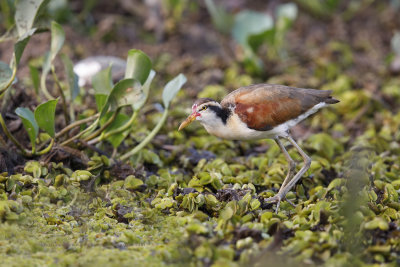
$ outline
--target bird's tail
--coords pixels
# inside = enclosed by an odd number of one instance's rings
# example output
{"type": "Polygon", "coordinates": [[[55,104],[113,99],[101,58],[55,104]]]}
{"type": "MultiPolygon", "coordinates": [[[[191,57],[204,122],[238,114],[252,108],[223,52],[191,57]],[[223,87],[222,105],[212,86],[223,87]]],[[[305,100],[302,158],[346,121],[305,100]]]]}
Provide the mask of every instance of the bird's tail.
{"type": "Polygon", "coordinates": [[[334,98],[331,96],[330,96],[324,100],[325,103],[330,104],[335,104],[340,102],[339,100],[334,98]]]}
{"type": "Polygon", "coordinates": [[[331,96],[332,92],[332,90],[313,90],[313,94],[319,98],[320,102],[325,102],[327,104],[335,104],[339,102],[341,102],[340,101],[336,99],[331,96]]]}

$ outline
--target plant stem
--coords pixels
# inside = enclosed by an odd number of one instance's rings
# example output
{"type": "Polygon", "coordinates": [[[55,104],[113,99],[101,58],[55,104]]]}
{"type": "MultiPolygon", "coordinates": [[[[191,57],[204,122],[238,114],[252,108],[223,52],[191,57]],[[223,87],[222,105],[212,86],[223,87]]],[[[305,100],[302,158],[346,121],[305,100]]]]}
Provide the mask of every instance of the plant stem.
{"type": "Polygon", "coordinates": [[[67,125],[69,125],[70,121],[67,108],[65,95],[62,88],[61,84],[55,72],[55,69],[53,64],[51,67],[51,72],[56,85],[60,93],[61,98],[62,102],[63,112],[66,124],[67,125]]]}
{"type": "Polygon", "coordinates": [[[50,144],[44,149],[40,151],[39,151],[33,155],[43,155],[49,152],[53,146],[54,144],[54,139],[51,139],[50,144]]]}
{"type": "Polygon", "coordinates": [[[55,138],[58,138],[67,133],[67,132],[75,127],[79,126],[83,124],[91,121],[99,117],[100,114],[98,113],[94,115],[84,119],[77,121],[74,122],[68,125],[60,131],[57,134],[56,132],[55,138]]]}
{"type": "Polygon", "coordinates": [[[135,154],[145,147],[154,137],[158,132],[161,128],[166,120],[168,113],[168,108],[165,108],[164,112],[160,120],[150,133],[140,144],[135,147],[130,151],[126,153],[119,158],[122,162],[135,154]]]}
{"type": "Polygon", "coordinates": [[[11,97],[12,90],[11,89],[6,91],[1,95],[0,94],[0,99],[2,98],[1,108],[0,112],[3,114],[5,114],[7,110],[8,105],[6,104],[10,101],[11,97]]]}
{"type": "Polygon", "coordinates": [[[111,136],[122,132],[126,130],[132,125],[136,118],[138,114],[137,110],[136,112],[135,110],[128,122],[118,128],[105,133],[104,132],[98,137],[89,141],[88,144],[92,145],[96,144],[101,141],[105,140],[111,136]]]}
{"type": "Polygon", "coordinates": [[[120,133],[128,129],[132,124],[135,120],[138,114],[137,110],[136,112],[135,110],[128,122],[123,125],[122,126],[118,128],[113,130],[106,133],[103,134],[105,135],[100,136],[99,141],[105,140],[106,139],[113,135],[120,133]]]}
{"type": "Polygon", "coordinates": [[[41,89],[43,93],[48,100],[52,100],[55,99],[49,92],[47,89],[46,82],[46,76],[48,75],[44,76],[42,74],[41,81],[41,89]]]}
{"type": "Polygon", "coordinates": [[[75,114],[74,112],[75,110],[73,101],[71,101],[69,105],[69,115],[70,121],[75,121],[75,114]]]}
{"type": "Polygon", "coordinates": [[[104,131],[114,120],[121,109],[121,107],[118,107],[117,109],[112,115],[109,120],[96,131],[92,133],[92,134],[88,136],[84,139],[86,142],[91,140],[92,139],[96,137],[104,131]]]}
{"type": "Polygon", "coordinates": [[[97,138],[91,140],[87,142],[87,144],[92,146],[96,144],[101,141],[100,138],[101,137],[97,137],[97,138]]]}
{"type": "Polygon", "coordinates": [[[23,147],[13,135],[9,132],[7,128],[4,120],[0,112],[0,123],[4,132],[9,139],[13,142],[22,153],[25,156],[32,156],[32,154],[23,147]]]}
{"type": "Polygon", "coordinates": [[[65,146],[71,142],[77,139],[86,133],[91,131],[97,126],[99,122],[99,118],[97,118],[90,126],[81,132],[67,140],[62,143],[61,142],[61,146],[65,146]]]}
{"type": "MultiPolygon", "coordinates": [[[[85,123],[89,122],[95,119],[99,116],[99,113],[96,114],[90,117],[77,121],[74,122],[70,124],[57,133],[56,134],[54,139],[57,139],[68,132],[70,130],[73,128],[85,123]]],[[[38,151],[39,150],[43,147],[49,142],[47,141],[39,145],[38,147],[38,151]]]]}

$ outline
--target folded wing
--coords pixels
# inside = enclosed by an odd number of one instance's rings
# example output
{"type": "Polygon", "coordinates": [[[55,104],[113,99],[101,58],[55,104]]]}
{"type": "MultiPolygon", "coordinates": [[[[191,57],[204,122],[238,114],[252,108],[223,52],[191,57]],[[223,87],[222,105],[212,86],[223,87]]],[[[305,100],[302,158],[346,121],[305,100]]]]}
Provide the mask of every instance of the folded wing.
{"type": "Polygon", "coordinates": [[[285,122],[298,117],[319,103],[333,104],[339,101],[331,97],[331,91],[325,90],[306,89],[289,87],[280,85],[264,84],[259,84],[240,88],[229,94],[222,100],[221,105],[225,108],[234,107],[234,111],[239,117],[249,128],[260,131],[267,131],[285,122]]]}

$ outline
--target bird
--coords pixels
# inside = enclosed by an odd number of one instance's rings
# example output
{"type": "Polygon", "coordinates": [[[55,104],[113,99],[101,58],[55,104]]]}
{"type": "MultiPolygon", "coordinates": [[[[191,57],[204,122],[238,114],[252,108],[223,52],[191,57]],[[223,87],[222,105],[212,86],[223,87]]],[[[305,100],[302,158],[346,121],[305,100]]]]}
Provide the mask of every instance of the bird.
{"type": "Polygon", "coordinates": [[[234,140],[244,140],[273,139],[279,147],[288,162],[288,172],[278,192],[272,197],[264,199],[268,203],[276,203],[276,212],[278,212],[281,201],[286,200],[290,205],[295,206],[291,201],[286,198],[286,194],[291,190],[309,168],[311,164],[311,158],[303,151],[290,134],[290,129],[297,124],[322,108],[340,101],[332,97],[332,90],[305,89],[274,84],[255,84],[234,90],[222,99],[220,103],[210,98],[198,98],[192,106],[192,113],[180,125],[178,131],[182,130],[194,121],[200,122],[208,133],[223,139],[234,140]],[[295,174],[296,164],[287,151],[281,140],[286,138],[302,157],[304,163],[300,170],[295,174]]]}

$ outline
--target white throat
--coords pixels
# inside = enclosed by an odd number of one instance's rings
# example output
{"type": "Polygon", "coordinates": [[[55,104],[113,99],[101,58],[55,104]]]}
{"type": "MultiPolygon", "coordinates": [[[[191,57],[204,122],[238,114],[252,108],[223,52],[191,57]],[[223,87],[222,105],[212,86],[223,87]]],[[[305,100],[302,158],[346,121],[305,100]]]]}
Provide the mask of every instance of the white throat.
{"type": "Polygon", "coordinates": [[[245,140],[254,139],[254,135],[257,131],[248,128],[246,124],[241,121],[237,114],[233,113],[227,120],[226,125],[222,120],[222,119],[215,115],[211,118],[197,118],[199,122],[203,125],[207,132],[218,137],[223,139],[234,140],[245,140]]]}

